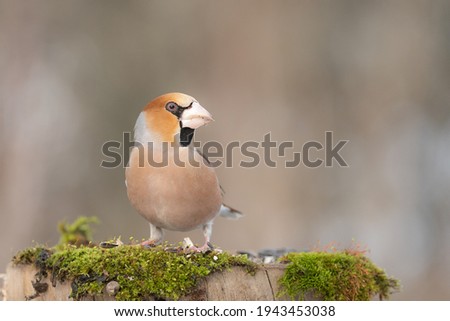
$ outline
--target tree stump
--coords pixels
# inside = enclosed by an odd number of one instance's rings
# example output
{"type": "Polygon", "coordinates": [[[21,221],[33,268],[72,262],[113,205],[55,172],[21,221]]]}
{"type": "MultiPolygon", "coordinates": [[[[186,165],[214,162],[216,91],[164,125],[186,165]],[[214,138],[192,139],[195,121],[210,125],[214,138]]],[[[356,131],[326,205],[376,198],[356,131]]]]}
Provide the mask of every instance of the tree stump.
{"type": "Polygon", "coordinates": [[[285,300],[293,299],[304,300],[322,299],[327,300],[369,300],[374,298],[385,299],[392,293],[398,290],[398,280],[387,276],[385,272],[370,261],[363,253],[354,251],[332,252],[292,252],[282,257],[279,263],[265,264],[256,258],[253,262],[245,255],[235,255],[221,251],[212,251],[205,253],[191,253],[179,248],[159,246],[151,249],[133,245],[131,246],[119,246],[107,249],[96,246],[67,246],[52,249],[41,247],[28,248],[18,253],[7,267],[4,294],[6,300],[167,300],[260,301],[285,300]]]}
{"type": "MultiPolygon", "coordinates": [[[[215,301],[221,301],[225,300],[230,301],[256,301],[289,300],[286,296],[278,297],[279,287],[278,279],[283,275],[285,268],[285,264],[268,264],[260,266],[254,275],[250,275],[243,267],[235,267],[219,272],[215,272],[199,282],[198,286],[188,295],[181,297],[180,300],[215,301]]],[[[6,271],[5,300],[17,301],[29,299],[47,301],[54,301],[71,300],[69,297],[72,290],[70,280],[63,282],[57,281],[54,287],[49,277],[43,278],[39,283],[48,285],[41,288],[47,288],[42,293],[38,293],[35,279],[38,271],[33,265],[17,265],[9,264],[6,271]]],[[[102,295],[88,296],[82,300],[92,300],[97,301],[110,300],[114,300],[114,296],[108,294],[106,289],[102,295]]]]}

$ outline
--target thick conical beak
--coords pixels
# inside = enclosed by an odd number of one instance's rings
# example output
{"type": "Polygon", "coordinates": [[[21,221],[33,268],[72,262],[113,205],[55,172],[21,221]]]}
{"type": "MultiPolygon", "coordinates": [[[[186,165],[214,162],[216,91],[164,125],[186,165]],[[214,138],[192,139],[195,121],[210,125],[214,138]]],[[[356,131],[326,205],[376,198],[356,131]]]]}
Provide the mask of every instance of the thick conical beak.
{"type": "Polygon", "coordinates": [[[198,103],[199,102],[194,101],[191,106],[183,111],[180,120],[183,127],[187,127],[195,129],[204,125],[214,120],[213,119],[210,113],[198,103]]]}

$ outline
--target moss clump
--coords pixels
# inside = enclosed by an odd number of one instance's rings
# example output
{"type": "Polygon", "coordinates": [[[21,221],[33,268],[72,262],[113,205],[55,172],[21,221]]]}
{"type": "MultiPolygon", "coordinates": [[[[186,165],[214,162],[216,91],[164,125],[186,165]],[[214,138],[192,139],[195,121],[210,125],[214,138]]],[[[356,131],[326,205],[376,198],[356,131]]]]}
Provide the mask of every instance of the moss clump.
{"type": "Polygon", "coordinates": [[[47,259],[51,254],[51,250],[46,248],[43,246],[37,246],[35,247],[31,247],[19,252],[13,257],[12,262],[17,265],[24,264],[35,264],[38,268],[45,267],[47,259]]]}
{"type": "Polygon", "coordinates": [[[60,238],[58,246],[61,246],[69,244],[74,245],[88,245],[92,240],[92,231],[91,224],[100,222],[97,217],[90,217],[82,216],[77,218],[74,222],[70,224],[64,221],[58,224],[58,230],[60,234],[60,238]]]}
{"type": "Polygon", "coordinates": [[[360,253],[348,251],[331,253],[321,252],[291,253],[285,256],[282,260],[288,263],[285,273],[279,281],[282,287],[279,295],[288,295],[293,299],[297,299],[304,300],[306,294],[311,294],[324,300],[370,300],[374,295],[379,295],[380,299],[388,298],[393,291],[398,289],[398,281],[387,276],[384,271],[377,267],[365,256],[360,253]]]}
{"type": "MultiPolygon", "coordinates": [[[[188,254],[176,251],[167,251],[161,246],[150,249],[146,249],[140,246],[121,246],[109,249],[104,249],[97,247],[77,247],[68,245],[51,253],[46,259],[45,268],[52,273],[52,279],[63,280],[72,280],[72,298],[78,300],[90,295],[101,294],[106,284],[110,281],[117,281],[121,287],[115,297],[118,300],[143,300],[152,298],[176,300],[193,290],[200,280],[213,272],[222,270],[234,266],[245,266],[251,271],[256,269],[256,265],[243,256],[234,256],[228,253],[211,252],[206,254],[198,253],[188,254]]],[[[15,263],[32,263],[36,258],[37,250],[28,249],[16,255],[15,263]]]]}
{"type": "Polygon", "coordinates": [[[34,264],[37,270],[34,280],[32,281],[32,285],[35,291],[35,293],[25,298],[27,300],[31,300],[37,297],[42,293],[46,292],[48,288],[48,284],[44,282],[40,282],[48,276],[48,269],[47,262],[52,253],[52,251],[41,246],[33,247],[20,252],[15,256],[13,258],[13,263],[17,265],[24,264],[34,264]]]}

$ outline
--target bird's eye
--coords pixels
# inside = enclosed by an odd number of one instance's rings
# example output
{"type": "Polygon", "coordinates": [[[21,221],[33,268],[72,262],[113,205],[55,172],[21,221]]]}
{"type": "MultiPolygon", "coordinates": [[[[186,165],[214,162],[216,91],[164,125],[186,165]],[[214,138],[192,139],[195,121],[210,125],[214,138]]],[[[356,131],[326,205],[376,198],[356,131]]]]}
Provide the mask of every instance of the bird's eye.
{"type": "Polygon", "coordinates": [[[177,104],[173,102],[169,102],[166,106],[166,109],[171,112],[172,112],[176,111],[177,107],[177,104]]]}

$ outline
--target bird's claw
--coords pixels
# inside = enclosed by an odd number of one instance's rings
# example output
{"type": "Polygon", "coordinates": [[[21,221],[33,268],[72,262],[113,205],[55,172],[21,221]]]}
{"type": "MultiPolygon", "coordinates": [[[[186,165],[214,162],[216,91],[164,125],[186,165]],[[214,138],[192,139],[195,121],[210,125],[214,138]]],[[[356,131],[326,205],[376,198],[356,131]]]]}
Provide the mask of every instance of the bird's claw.
{"type": "Polygon", "coordinates": [[[145,248],[152,248],[157,246],[158,245],[156,241],[152,240],[147,240],[142,242],[141,241],[140,245],[145,248]]]}
{"type": "Polygon", "coordinates": [[[213,246],[210,242],[206,242],[203,246],[199,247],[196,247],[190,239],[191,238],[185,238],[183,242],[183,245],[185,249],[185,252],[196,253],[206,253],[210,252],[215,249],[214,248],[213,246]]]}
{"type": "Polygon", "coordinates": [[[214,249],[207,243],[200,247],[192,246],[191,246],[187,248],[187,252],[202,253],[207,253],[212,251],[214,249]]]}

